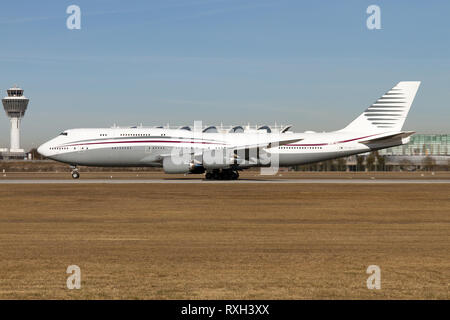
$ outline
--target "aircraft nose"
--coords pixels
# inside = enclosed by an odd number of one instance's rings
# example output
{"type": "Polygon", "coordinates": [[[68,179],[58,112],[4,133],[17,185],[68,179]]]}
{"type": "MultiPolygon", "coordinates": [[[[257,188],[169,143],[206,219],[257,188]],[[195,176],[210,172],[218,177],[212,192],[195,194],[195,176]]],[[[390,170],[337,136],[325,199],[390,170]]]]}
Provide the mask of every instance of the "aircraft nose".
{"type": "Polygon", "coordinates": [[[37,152],[43,156],[46,157],[48,154],[48,148],[46,143],[42,144],[42,145],[38,147],[37,152]]]}

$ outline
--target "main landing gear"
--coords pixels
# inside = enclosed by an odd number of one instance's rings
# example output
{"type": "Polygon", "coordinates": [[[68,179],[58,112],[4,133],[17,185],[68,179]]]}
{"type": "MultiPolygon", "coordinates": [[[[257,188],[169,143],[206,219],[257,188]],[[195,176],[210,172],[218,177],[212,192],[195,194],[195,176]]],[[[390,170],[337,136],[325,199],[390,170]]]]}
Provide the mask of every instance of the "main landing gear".
{"type": "Polygon", "coordinates": [[[81,176],[80,175],[77,168],[75,167],[77,166],[72,166],[70,167],[72,171],[71,172],[72,177],[73,179],[77,179],[81,176]]]}
{"type": "Polygon", "coordinates": [[[212,171],[208,171],[205,176],[206,180],[236,180],[240,177],[238,171],[230,169],[225,169],[219,170],[221,169],[216,169],[212,171]]]}

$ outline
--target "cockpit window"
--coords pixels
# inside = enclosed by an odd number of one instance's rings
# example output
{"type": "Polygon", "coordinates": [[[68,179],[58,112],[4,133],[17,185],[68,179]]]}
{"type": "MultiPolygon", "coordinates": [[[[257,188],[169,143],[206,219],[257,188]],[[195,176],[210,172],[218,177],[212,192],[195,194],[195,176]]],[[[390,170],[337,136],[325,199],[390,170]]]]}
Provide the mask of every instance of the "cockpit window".
{"type": "Polygon", "coordinates": [[[69,134],[67,132],[63,132],[59,134],[62,135],[66,136],[69,134]]]}

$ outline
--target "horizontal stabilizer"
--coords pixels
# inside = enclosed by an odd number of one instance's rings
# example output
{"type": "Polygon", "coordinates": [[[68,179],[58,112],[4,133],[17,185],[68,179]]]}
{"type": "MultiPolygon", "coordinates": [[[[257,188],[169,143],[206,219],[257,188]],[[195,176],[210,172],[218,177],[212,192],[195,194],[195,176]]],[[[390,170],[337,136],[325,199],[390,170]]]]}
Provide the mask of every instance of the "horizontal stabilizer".
{"type": "Polygon", "coordinates": [[[407,131],[398,133],[391,134],[387,134],[383,136],[377,136],[376,138],[359,141],[359,143],[368,144],[376,143],[385,141],[386,140],[399,138],[403,139],[408,137],[415,133],[414,131],[407,131]]]}

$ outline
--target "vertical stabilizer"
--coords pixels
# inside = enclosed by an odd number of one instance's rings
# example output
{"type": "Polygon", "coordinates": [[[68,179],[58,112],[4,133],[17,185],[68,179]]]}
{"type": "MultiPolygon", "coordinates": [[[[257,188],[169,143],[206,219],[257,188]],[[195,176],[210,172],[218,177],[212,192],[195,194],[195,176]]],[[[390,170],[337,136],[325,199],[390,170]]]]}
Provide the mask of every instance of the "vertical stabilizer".
{"type": "Polygon", "coordinates": [[[364,132],[374,132],[374,133],[390,131],[401,131],[403,125],[407,116],[420,84],[420,81],[402,81],[387,92],[370,106],[357,118],[346,127],[339,131],[364,132]]]}

